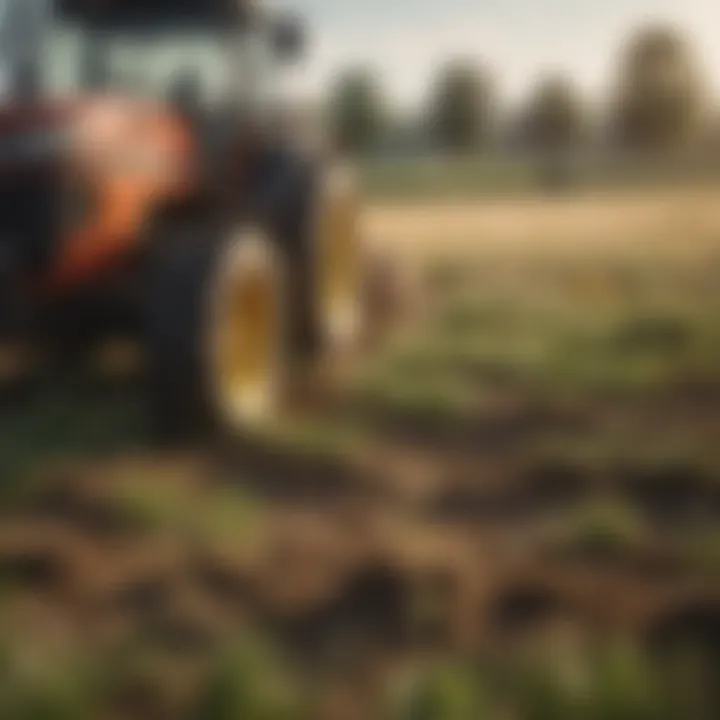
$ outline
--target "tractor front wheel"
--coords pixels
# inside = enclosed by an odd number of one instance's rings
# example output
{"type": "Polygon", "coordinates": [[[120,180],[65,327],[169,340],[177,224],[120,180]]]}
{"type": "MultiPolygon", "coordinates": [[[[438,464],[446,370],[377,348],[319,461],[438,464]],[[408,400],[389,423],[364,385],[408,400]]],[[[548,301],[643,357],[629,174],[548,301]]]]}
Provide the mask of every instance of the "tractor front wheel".
{"type": "Polygon", "coordinates": [[[209,430],[236,434],[252,426],[269,421],[278,412],[284,389],[284,348],[286,332],[284,325],[284,266],[276,245],[261,229],[247,226],[233,229],[214,227],[212,223],[191,222],[165,230],[160,257],[155,264],[153,287],[148,316],[149,395],[156,428],[164,437],[173,439],[209,430]]]}

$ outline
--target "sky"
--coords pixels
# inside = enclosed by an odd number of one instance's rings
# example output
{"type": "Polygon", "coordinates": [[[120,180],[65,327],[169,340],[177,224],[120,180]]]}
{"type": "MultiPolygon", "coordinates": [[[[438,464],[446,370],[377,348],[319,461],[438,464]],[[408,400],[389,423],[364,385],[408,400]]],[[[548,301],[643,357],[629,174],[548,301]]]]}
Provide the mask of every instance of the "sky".
{"type": "Polygon", "coordinates": [[[520,99],[540,73],[557,70],[571,74],[590,102],[613,83],[618,52],[631,29],[647,20],[659,20],[680,26],[689,35],[711,80],[715,96],[720,89],[720,0],[286,0],[277,4],[298,8],[309,27],[310,46],[308,56],[291,81],[302,95],[319,95],[339,69],[357,63],[368,64],[382,74],[389,98],[401,107],[410,107],[423,97],[429,79],[442,61],[451,56],[474,57],[491,69],[502,97],[510,103],[520,99]]]}

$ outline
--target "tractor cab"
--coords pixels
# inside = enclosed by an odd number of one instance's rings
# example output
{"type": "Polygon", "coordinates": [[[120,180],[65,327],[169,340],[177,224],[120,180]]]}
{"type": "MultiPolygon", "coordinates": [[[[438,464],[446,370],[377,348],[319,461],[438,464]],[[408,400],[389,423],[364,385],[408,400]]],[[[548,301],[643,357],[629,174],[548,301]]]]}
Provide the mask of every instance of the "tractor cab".
{"type": "Polygon", "coordinates": [[[365,257],[358,228],[360,212],[352,174],[299,149],[296,129],[286,138],[276,124],[269,71],[300,53],[301,37],[295,22],[247,0],[0,0],[0,342],[4,319],[31,317],[32,335],[71,347],[91,345],[106,335],[130,335],[145,350],[151,415],[162,425],[191,422],[235,432],[277,413],[293,367],[314,366],[330,349],[351,347],[364,331],[365,257]]]}
{"type": "Polygon", "coordinates": [[[261,10],[254,3],[228,0],[15,0],[0,0],[0,88],[6,102],[26,97],[64,98],[95,93],[145,97],[207,108],[230,102],[246,104],[260,100],[273,87],[266,74],[278,61],[297,54],[301,46],[297,24],[291,18],[261,10]]]}
{"type": "MultiPolygon", "coordinates": [[[[188,151],[202,179],[195,187],[204,192],[209,184],[221,187],[227,174],[232,173],[243,146],[256,147],[257,130],[267,138],[273,134],[267,115],[273,84],[267,73],[301,49],[297,22],[278,12],[272,13],[246,0],[0,0],[0,209],[3,215],[0,249],[32,272],[46,267],[55,256],[54,248],[67,245],[67,236],[84,228],[95,216],[88,213],[90,192],[128,193],[115,189],[127,174],[136,193],[168,193],[161,170],[175,167],[175,175],[188,151]],[[188,136],[190,148],[186,153],[173,138],[179,130],[188,136]],[[156,120],[138,125],[139,118],[154,113],[156,120]],[[109,149],[117,160],[107,160],[109,149]]],[[[133,231],[125,229],[114,234],[131,235],[133,231]]]]}

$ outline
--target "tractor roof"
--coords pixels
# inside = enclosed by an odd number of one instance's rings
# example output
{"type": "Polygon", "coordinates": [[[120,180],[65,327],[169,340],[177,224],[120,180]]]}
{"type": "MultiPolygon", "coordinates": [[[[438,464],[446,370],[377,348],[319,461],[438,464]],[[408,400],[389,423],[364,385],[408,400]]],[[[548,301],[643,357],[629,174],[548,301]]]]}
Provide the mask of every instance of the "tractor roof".
{"type": "Polygon", "coordinates": [[[60,16],[92,25],[114,27],[124,26],[183,25],[193,26],[204,25],[223,27],[229,22],[236,22],[243,17],[243,11],[251,10],[255,3],[250,0],[57,0],[60,16]]]}

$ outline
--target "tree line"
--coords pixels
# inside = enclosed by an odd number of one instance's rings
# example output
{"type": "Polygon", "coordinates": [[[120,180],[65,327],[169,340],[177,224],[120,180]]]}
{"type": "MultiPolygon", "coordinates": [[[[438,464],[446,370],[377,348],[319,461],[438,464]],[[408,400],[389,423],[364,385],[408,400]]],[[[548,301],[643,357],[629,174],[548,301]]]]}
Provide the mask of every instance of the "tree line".
{"type": "MultiPolygon", "coordinates": [[[[523,105],[512,114],[499,111],[493,76],[475,62],[454,60],[441,69],[432,84],[426,101],[409,124],[424,145],[448,152],[472,152],[496,142],[499,136],[516,147],[557,154],[590,141],[607,141],[632,151],[671,151],[690,146],[702,136],[708,115],[706,88],[699,63],[687,38],[674,27],[654,25],[639,28],[630,38],[620,55],[615,84],[600,113],[589,110],[571,78],[557,73],[539,78],[523,105]]],[[[397,128],[379,79],[367,68],[351,68],[339,77],[327,101],[327,116],[336,147],[348,152],[361,153],[376,150],[397,128]]]]}

